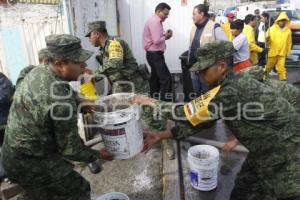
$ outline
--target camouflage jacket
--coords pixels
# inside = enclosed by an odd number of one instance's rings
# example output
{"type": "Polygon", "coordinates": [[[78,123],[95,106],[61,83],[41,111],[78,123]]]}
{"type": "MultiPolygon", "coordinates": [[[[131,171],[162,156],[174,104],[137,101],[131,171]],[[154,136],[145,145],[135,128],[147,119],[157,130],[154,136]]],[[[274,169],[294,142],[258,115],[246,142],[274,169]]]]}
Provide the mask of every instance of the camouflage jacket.
{"type": "MultiPolygon", "coordinates": [[[[125,41],[118,38],[109,37],[106,41],[104,47],[100,47],[99,52],[96,58],[100,65],[94,74],[104,74],[109,80],[112,84],[118,81],[129,81],[135,84],[136,93],[141,93],[148,89],[148,84],[144,80],[138,71],[138,65],[136,59],[135,59],[129,46],[125,41]]],[[[129,89],[124,87],[119,90],[119,92],[125,92],[129,89]]]]}
{"type": "Polygon", "coordinates": [[[300,114],[300,89],[284,81],[280,81],[276,79],[272,79],[268,78],[264,80],[265,71],[264,70],[261,66],[253,66],[251,67],[246,69],[241,72],[240,73],[246,76],[250,76],[252,78],[264,83],[274,89],[277,93],[283,97],[297,110],[298,114],[300,114]]]}
{"type": "MultiPolygon", "coordinates": [[[[276,91],[268,86],[248,76],[229,74],[221,84],[221,88],[217,94],[212,100],[209,106],[209,111],[216,114],[213,119],[222,118],[229,128],[243,145],[249,149],[248,162],[254,168],[266,185],[271,186],[274,190],[277,196],[284,196],[287,194],[299,194],[300,186],[299,178],[300,174],[300,165],[299,161],[300,155],[300,116],[292,105],[276,91]],[[213,104],[218,106],[211,106],[213,104]]],[[[206,123],[193,127],[188,121],[178,121],[177,126],[172,131],[174,137],[179,139],[187,137],[201,131],[201,127],[206,123]]],[[[172,110],[172,105],[160,101],[157,106],[163,106],[164,118],[173,119],[172,110]]],[[[176,114],[184,118],[185,114],[182,106],[178,106],[174,109],[176,114]]]]}
{"type": "Polygon", "coordinates": [[[20,73],[16,82],[16,88],[18,87],[25,77],[32,69],[36,67],[37,66],[31,65],[29,65],[27,66],[20,71],[20,73]]]}
{"type": "Polygon", "coordinates": [[[53,174],[58,173],[58,177],[64,174],[67,174],[72,171],[73,165],[65,160],[89,162],[96,160],[100,155],[100,153],[85,146],[82,142],[78,134],[77,119],[77,108],[75,95],[71,89],[68,82],[62,82],[63,80],[59,77],[47,66],[37,66],[28,73],[23,79],[16,91],[8,120],[2,152],[2,161],[6,171],[10,172],[25,169],[30,170],[33,166],[29,163],[35,163],[34,166],[37,170],[49,170],[53,174]]]}
{"type": "Polygon", "coordinates": [[[299,115],[300,115],[300,89],[290,84],[283,81],[278,80],[274,79],[268,79],[262,82],[274,89],[280,95],[286,99],[296,110],[299,115]]]}

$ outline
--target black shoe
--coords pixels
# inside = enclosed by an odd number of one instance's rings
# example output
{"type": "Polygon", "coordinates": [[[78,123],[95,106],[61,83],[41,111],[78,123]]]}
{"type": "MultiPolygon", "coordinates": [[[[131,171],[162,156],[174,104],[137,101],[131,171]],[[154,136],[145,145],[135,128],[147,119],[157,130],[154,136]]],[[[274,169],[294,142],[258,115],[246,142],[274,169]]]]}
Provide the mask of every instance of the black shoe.
{"type": "Polygon", "coordinates": [[[99,163],[96,161],[89,163],[88,166],[91,172],[91,173],[96,174],[100,172],[101,171],[101,167],[99,163]]]}

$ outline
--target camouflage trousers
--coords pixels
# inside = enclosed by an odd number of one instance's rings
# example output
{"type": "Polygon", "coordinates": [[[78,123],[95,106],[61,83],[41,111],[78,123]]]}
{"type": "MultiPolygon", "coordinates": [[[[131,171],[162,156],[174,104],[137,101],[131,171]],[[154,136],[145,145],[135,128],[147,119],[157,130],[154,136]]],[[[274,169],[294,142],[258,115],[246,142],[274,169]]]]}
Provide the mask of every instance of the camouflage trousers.
{"type": "Polygon", "coordinates": [[[241,171],[238,175],[235,182],[235,186],[231,194],[230,200],[300,200],[300,196],[294,196],[283,198],[278,198],[274,193],[271,188],[267,187],[259,177],[253,168],[251,168],[246,160],[243,166],[241,171]]]}
{"type": "Polygon", "coordinates": [[[73,164],[59,156],[50,156],[47,158],[33,158],[32,156],[20,155],[4,145],[2,149],[1,161],[4,169],[9,180],[17,184],[24,189],[23,191],[18,199],[21,200],[90,200],[90,184],[79,174],[73,170],[73,164]]]}
{"type": "Polygon", "coordinates": [[[91,200],[90,193],[90,184],[81,176],[77,172],[73,171],[66,176],[62,177],[58,180],[52,180],[49,176],[49,180],[45,180],[45,183],[39,187],[30,187],[26,182],[25,184],[19,183],[25,191],[18,196],[18,200],[91,200]]]}

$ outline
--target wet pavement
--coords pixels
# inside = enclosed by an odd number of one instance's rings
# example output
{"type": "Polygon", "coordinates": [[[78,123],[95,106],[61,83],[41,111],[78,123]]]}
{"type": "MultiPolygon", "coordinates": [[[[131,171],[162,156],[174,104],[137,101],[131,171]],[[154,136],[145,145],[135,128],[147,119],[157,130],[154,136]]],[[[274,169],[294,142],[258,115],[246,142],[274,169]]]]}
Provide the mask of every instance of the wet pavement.
{"type": "MultiPolygon", "coordinates": [[[[162,161],[162,153],[160,145],[158,145],[146,154],[142,153],[131,159],[125,160],[101,161],[101,165],[102,171],[97,174],[92,174],[87,166],[76,165],[76,170],[90,182],[91,188],[91,192],[92,200],[94,200],[98,197],[106,193],[113,192],[122,192],[128,195],[131,200],[144,200],[161,199],[162,187],[161,181],[162,161]]],[[[92,148],[100,150],[99,149],[103,148],[103,144],[98,144],[92,148]]]]}
{"type": "Polygon", "coordinates": [[[241,151],[234,150],[230,152],[222,152],[220,149],[228,139],[231,134],[228,129],[226,129],[221,119],[220,121],[219,119],[213,127],[205,129],[196,135],[192,138],[187,138],[188,141],[197,140],[194,138],[201,138],[199,143],[183,141],[180,146],[181,148],[181,160],[182,166],[183,182],[184,194],[185,200],[229,200],[231,192],[234,186],[234,181],[237,174],[240,171],[242,164],[246,158],[247,154],[247,150],[244,148],[237,148],[243,150],[241,151]],[[207,144],[212,145],[218,148],[220,152],[220,157],[218,171],[218,181],[217,188],[211,191],[204,191],[206,192],[199,191],[193,188],[191,184],[190,177],[189,165],[187,161],[187,152],[190,147],[198,144],[207,144]]]}
{"type": "MultiPolygon", "coordinates": [[[[231,192],[234,186],[234,181],[237,174],[240,170],[243,163],[246,157],[246,153],[238,152],[234,152],[236,151],[226,154],[222,153],[220,155],[219,167],[218,178],[218,182],[217,186],[214,190],[210,191],[199,191],[195,189],[191,186],[189,172],[189,166],[185,156],[182,161],[182,166],[184,181],[184,194],[185,200],[229,200],[231,192]]],[[[190,143],[182,143],[182,153],[183,155],[187,154],[188,147],[190,146],[190,143]]]]}

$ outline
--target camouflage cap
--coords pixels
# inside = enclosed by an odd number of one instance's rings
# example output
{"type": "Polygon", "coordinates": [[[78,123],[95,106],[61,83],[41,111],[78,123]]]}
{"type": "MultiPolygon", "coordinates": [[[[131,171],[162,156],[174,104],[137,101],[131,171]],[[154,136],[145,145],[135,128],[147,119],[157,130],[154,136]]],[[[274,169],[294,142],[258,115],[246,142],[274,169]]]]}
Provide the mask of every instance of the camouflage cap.
{"type": "Polygon", "coordinates": [[[84,36],[89,37],[92,31],[100,31],[104,29],[106,29],[106,22],[104,21],[92,21],[94,22],[89,22],[88,25],[88,30],[86,35],[84,36]]]}
{"type": "Polygon", "coordinates": [[[82,50],[81,43],[80,45],[81,41],[78,37],[72,35],[64,34],[60,34],[58,35],[54,35],[46,36],[45,40],[47,46],[48,56],[52,58],[67,59],[77,62],[83,62],[90,58],[93,54],[93,52],[83,49],[82,50]]]}
{"type": "Polygon", "coordinates": [[[196,56],[198,61],[190,68],[190,71],[201,71],[215,64],[219,60],[228,58],[234,54],[235,50],[231,41],[215,41],[210,43],[209,43],[200,48],[197,49],[197,53],[196,56]]]}
{"type": "Polygon", "coordinates": [[[47,49],[48,48],[43,48],[39,50],[38,53],[38,58],[40,59],[44,59],[42,58],[48,57],[49,53],[47,49]]]}

